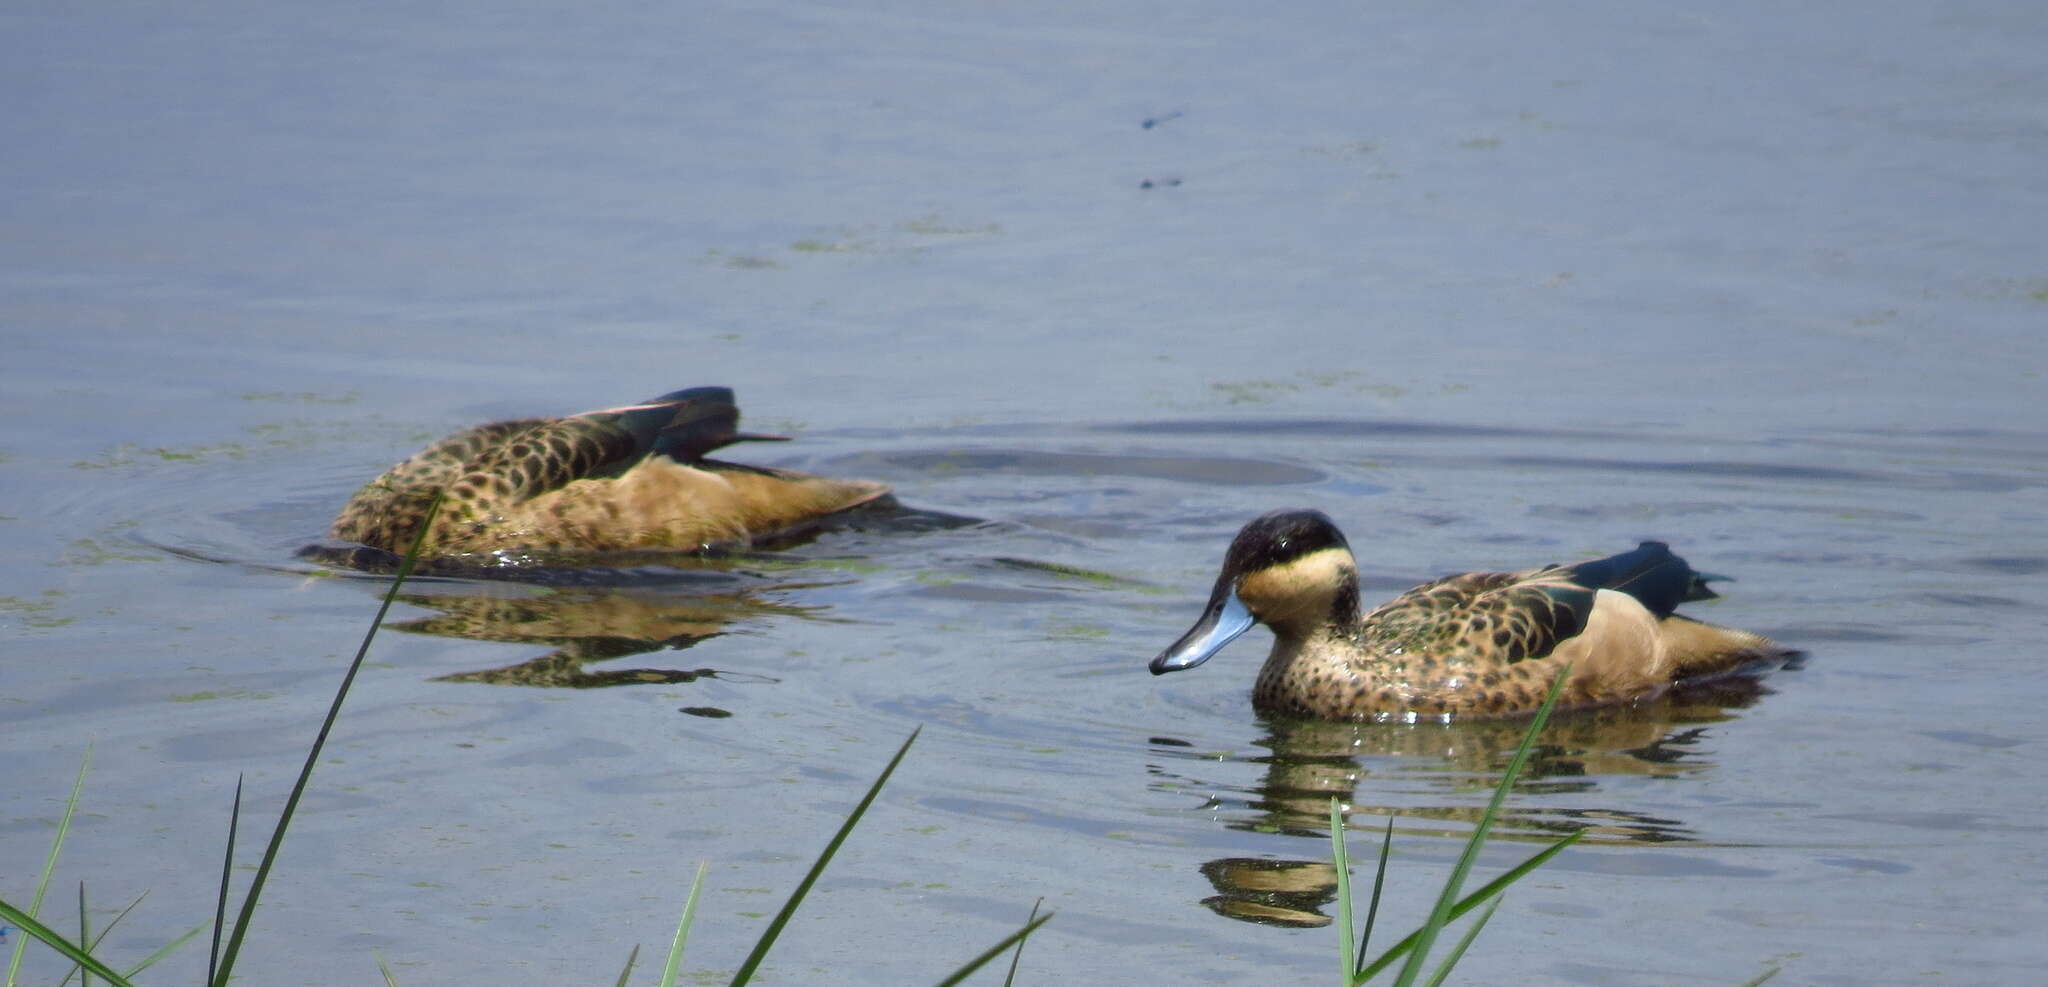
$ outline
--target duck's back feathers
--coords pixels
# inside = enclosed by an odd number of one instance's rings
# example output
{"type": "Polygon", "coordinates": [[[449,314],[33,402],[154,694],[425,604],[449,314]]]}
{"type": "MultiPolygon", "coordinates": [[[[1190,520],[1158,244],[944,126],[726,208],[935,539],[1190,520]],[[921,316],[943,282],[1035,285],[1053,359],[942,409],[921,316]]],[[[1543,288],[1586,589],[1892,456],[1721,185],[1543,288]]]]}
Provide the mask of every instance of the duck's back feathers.
{"type": "MultiPolygon", "coordinates": [[[[1555,565],[1517,573],[1469,573],[1452,576],[1415,588],[1369,614],[1363,623],[1380,644],[1471,655],[1484,662],[1508,664],[1553,656],[1564,644],[1575,641],[1574,654],[1632,650],[1645,629],[1673,616],[1678,604],[1716,597],[1701,575],[1660,541],[1645,541],[1629,552],[1569,565],[1555,565]],[[1602,594],[1627,597],[1635,607],[1602,594]]],[[[1688,631],[1677,644],[1686,652],[1724,652],[1735,642],[1688,631]]],[[[1693,628],[1712,628],[1694,621],[1684,621],[1693,628]]]]}

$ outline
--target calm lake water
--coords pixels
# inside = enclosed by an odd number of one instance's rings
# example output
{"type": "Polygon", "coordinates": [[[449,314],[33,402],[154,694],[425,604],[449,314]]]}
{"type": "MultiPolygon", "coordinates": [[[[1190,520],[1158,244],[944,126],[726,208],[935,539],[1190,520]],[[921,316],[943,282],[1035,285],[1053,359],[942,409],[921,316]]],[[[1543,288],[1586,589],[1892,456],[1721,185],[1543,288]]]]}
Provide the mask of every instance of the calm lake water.
{"type": "MultiPolygon", "coordinates": [[[[147,889],[103,951],[130,962],[210,916],[232,788],[245,777],[244,857],[253,859],[385,583],[318,577],[298,558],[357,484],[441,434],[492,418],[576,412],[702,383],[737,387],[750,426],[799,436],[734,458],[891,482],[903,504],[969,524],[866,517],[788,550],[549,586],[445,580],[413,584],[354,690],[286,845],[240,969],[251,984],[369,983],[383,955],[404,982],[611,982],[633,944],[662,949],[699,860],[711,866],[686,965],[706,978],[731,970],[890,753],[918,725],[925,733],[769,962],[771,983],[929,983],[1018,926],[1036,898],[1058,914],[1024,952],[1021,983],[1328,982],[1335,963],[1325,805],[1344,799],[1358,857],[1395,816],[1388,928],[1419,922],[1516,737],[1515,726],[1266,723],[1248,703],[1263,630],[1198,671],[1155,680],[1143,664],[1194,619],[1236,527],[1270,507],[1318,506],[1346,527],[1373,598],[1454,570],[1533,566],[1665,539],[1700,568],[1736,577],[1698,616],[1776,636],[1809,657],[1759,684],[1557,720],[1478,871],[1483,881],[1561,832],[1588,836],[1513,892],[1459,969],[1472,983],[1679,984],[2028,982],[2044,967],[2043,589],[2048,589],[2048,169],[2048,12],[2032,3],[1521,7],[1115,4],[1083,14],[1030,6],[356,4],[322,10],[233,3],[15,8],[1,14],[0,408],[0,897],[25,905],[82,755],[93,760],[46,915],[72,929],[81,880],[97,925],[147,889]]],[[[205,949],[192,944],[154,970],[156,983],[200,978],[205,949]]],[[[63,966],[32,945],[26,982],[55,982],[63,966]]]]}

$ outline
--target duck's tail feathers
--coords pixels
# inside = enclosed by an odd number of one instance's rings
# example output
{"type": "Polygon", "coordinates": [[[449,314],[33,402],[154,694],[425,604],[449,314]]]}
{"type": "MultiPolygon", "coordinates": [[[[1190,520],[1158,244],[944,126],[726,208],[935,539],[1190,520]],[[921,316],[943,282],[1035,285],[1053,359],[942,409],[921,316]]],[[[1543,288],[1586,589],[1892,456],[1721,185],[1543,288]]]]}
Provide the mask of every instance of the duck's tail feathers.
{"type": "Polygon", "coordinates": [[[1735,578],[1724,575],[1694,571],[1692,584],[1679,602],[1692,602],[1720,598],[1720,594],[1706,584],[1713,582],[1732,582],[1735,578]]]}
{"type": "Polygon", "coordinates": [[[1624,592],[1634,597],[1659,618],[1669,617],[1680,603],[1718,597],[1705,583],[1710,579],[1722,578],[1698,573],[1663,542],[1646,541],[1631,551],[1566,567],[1573,581],[1593,589],[1605,588],[1624,592]]]}
{"type": "Polygon", "coordinates": [[[1801,654],[1762,635],[1673,615],[1664,619],[1658,624],[1661,641],[1673,664],[1675,679],[1688,680],[1730,674],[1750,674],[1773,670],[1797,659],[1801,654]]]}
{"type": "Polygon", "coordinates": [[[674,391],[634,405],[586,413],[590,416],[609,416],[621,428],[633,436],[637,447],[687,463],[696,462],[714,450],[740,441],[787,441],[786,436],[738,432],[739,411],[733,389],[720,386],[703,386],[674,391]]]}

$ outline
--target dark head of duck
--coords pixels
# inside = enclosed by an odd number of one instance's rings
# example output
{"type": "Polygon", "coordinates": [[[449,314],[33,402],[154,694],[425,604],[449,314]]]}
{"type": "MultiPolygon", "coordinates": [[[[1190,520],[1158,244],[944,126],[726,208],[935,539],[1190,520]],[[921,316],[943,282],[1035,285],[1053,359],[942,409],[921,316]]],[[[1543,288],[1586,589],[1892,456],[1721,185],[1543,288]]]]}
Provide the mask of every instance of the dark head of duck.
{"type": "Polygon", "coordinates": [[[1247,524],[1231,543],[1210,598],[1196,625],[1148,665],[1154,675],[1198,666],[1257,622],[1265,622],[1278,636],[1306,636],[1321,626],[1351,627],[1359,618],[1359,597],[1355,559],[1344,536],[1329,517],[1318,510],[1285,509],[1269,512],[1247,524]]]}

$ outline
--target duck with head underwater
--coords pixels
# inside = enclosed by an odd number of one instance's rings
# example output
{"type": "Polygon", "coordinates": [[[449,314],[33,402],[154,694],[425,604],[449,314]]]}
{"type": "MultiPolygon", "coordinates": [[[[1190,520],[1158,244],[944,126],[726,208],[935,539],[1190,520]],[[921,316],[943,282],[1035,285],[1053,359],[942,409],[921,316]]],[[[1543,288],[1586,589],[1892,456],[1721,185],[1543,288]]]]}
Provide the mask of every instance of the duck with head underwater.
{"type": "Polygon", "coordinates": [[[330,534],[396,554],[408,551],[437,495],[444,499],[422,543],[422,557],[517,550],[561,552],[643,549],[697,550],[771,535],[887,496],[887,485],[709,460],[705,454],[740,441],[784,441],[784,436],[741,433],[733,390],[716,386],[682,389],[640,403],[563,417],[498,422],[469,429],[439,441],[365,485],[339,513],[330,534]]]}
{"type": "Polygon", "coordinates": [[[1680,603],[1715,597],[1706,580],[1661,542],[1644,542],[1632,551],[1600,559],[1508,573],[1465,573],[1423,584],[1362,615],[1355,559],[1344,537],[1327,515],[1315,510],[1279,510],[1248,522],[1231,543],[1208,604],[1193,628],[1149,664],[1154,675],[1195,667],[1257,623],[1267,624],[1276,639],[1254,687],[1254,705],[1267,714],[1332,719],[1372,719],[1450,716],[1502,716],[1534,712],[1561,666],[1572,668],[1558,703],[1563,707],[1623,702],[1655,695],[1673,684],[1781,665],[1796,654],[1756,634],[1696,621],[1674,613],[1680,603]]]}

